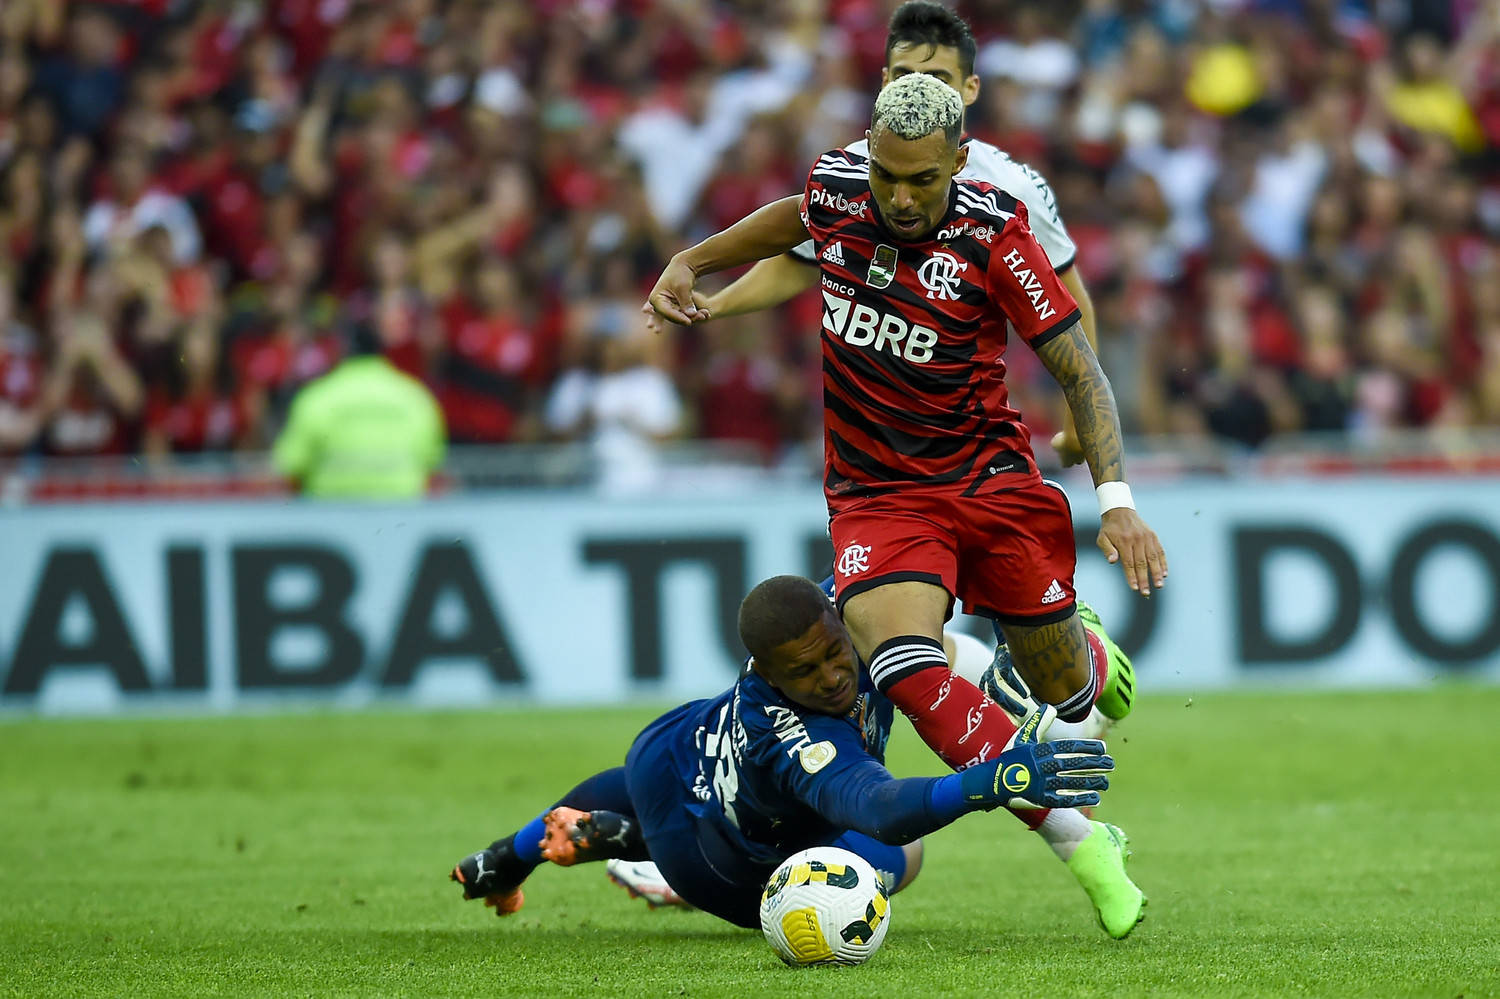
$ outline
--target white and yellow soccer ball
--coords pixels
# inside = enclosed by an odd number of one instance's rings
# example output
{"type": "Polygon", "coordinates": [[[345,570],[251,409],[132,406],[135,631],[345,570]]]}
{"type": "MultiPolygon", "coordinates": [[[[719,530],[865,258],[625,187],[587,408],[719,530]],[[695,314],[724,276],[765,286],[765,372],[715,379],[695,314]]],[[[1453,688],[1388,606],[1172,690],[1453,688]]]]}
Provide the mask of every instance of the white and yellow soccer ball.
{"type": "Polygon", "coordinates": [[[889,889],[866,859],[841,848],[822,845],[789,856],[770,877],[763,892],[760,907],[760,921],[764,936],[783,961],[792,966],[829,964],[856,965],[865,962],[880,948],[889,927],[889,889]]]}

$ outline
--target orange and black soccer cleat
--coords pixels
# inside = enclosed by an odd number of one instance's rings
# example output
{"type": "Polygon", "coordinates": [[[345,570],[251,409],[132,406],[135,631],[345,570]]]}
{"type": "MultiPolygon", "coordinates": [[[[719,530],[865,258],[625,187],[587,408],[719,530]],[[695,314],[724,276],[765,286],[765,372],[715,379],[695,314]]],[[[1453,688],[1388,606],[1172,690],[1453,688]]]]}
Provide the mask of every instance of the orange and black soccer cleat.
{"type": "Polygon", "coordinates": [[[496,916],[509,915],[519,911],[525,900],[520,886],[532,869],[532,865],[516,857],[509,838],[495,842],[488,848],[465,857],[454,866],[448,877],[462,886],[464,899],[483,898],[485,906],[496,909],[496,916]]]}
{"type": "Polygon", "coordinates": [[[561,866],[570,866],[579,863],[625,857],[644,856],[645,848],[638,824],[628,816],[607,810],[583,811],[561,806],[551,810],[545,817],[545,834],[542,840],[541,854],[544,859],[561,866]]]}

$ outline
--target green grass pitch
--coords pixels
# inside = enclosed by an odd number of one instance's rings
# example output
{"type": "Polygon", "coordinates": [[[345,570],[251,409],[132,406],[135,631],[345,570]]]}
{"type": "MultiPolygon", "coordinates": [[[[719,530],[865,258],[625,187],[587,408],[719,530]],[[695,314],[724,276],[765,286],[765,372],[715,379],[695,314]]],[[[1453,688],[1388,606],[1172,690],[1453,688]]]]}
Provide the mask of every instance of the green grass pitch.
{"type": "MultiPolygon", "coordinates": [[[[1110,743],[1121,767],[1101,811],[1133,836],[1135,876],[1151,897],[1148,919],[1127,942],[1112,942],[1097,929],[1083,894],[1043,844],[1006,815],[974,815],[929,838],[926,868],[912,888],[894,899],[887,943],[866,967],[786,970],[759,937],[694,912],[650,911],[608,883],[600,866],[537,871],[521,914],[500,921],[444,879],[454,860],[527,819],[578,778],[616,762],[652,709],[325,714],[261,717],[0,723],[0,994],[74,996],[330,995],[679,996],[1500,996],[1500,689],[1453,685],[1417,693],[1147,696],[1110,743]]],[[[899,774],[936,773],[935,761],[899,721],[890,760],[899,774]]]]}

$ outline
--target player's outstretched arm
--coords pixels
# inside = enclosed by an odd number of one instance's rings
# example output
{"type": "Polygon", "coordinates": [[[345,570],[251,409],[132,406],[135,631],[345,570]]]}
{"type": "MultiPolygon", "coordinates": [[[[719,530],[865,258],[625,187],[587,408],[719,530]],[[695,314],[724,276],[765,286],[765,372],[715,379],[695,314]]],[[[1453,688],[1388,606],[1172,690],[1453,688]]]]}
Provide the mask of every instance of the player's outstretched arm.
{"type": "Polygon", "coordinates": [[[999,755],[957,773],[934,778],[895,778],[879,763],[868,757],[809,776],[787,766],[787,793],[802,800],[836,827],[852,829],[886,843],[906,843],[944,826],[972,811],[988,811],[1001,806],[1025,808],[1066,808],[1097,804],[1115,763],[1099,740],[1062,739],[1049,743],[1042,741],[1057,712],[1053,706],[1044,706],[1026,717],[999,755]]]}
{"type": "Polygon", "coordinates": [[[1117,408],[1111,387],[1080,323],[1075,323],[1067,330],[1043,344],[1037,351],[1039,357],[1063,390],[1095,483],[1123,480],[1123,448],[1117,408]]]}
{"type": "Polygon", "coordinates": [[[751,270],[708,298],[707,307],[712,315],[721,318],[760,311],[784,303],[817,283],[819,271],[816,266],[799,260],[790,254],[785,253],[756,262],[751,270]]]}
{"type": "Polygon", "coordinates": [[[966,802],[985,811],[1003,804],[1011,808],[1062,808],[1088,806],[1098,804],[1101,792],[1108,788],[1107,774],[1114,769],[1114,760],[1107,754],[1102,740],[1064,739],[1050,743],[1042,741],[1057,715],[1055,706],[1039,706],[1024,719],[997,758],[970,767],[957,774],[966,802]]]}
{"type": "Polygon", "coordinates": [[[647,306],[660,316],[678,325],[690,325],[713,317],[703,296],[695,293],[696,282],[701,276],[784,253],[807,239],[809,234],[800,216],[801,195],[794,195],[766,205],[730,227],[675,255],[661,275],[649,295],[647,306]]]}
{"type": "MultiPolygon", "coordinates": [[[[784,303],[817,283],[818,268],[790,254],[782,254],[756,262],[750,271],[709,297],[694,291],[694,303],[711,318],[725,318],[764,310],[784,303]]],[[[642,308],[647,316],[647,326],[654,333],[664,333],[667,322],[648,304],[642,308]]]]}
{"type": "MultiPolygon", "coordinates": [[[[1080,311],[1080,321],[1084,332],[1097,356],[1099,350],[1095,314],[1091,297],[1075,265],[1059,276],[1063,284],[1072,295],[1080,311]]],[[[1083,463],[1086,459],[1069,411],[1064,416],[1064,427],[1051,438],[1051,444],[1064,468],[1083,463]]]]}
{"type": "Polygon", "coordinates": [[[1111,563],[1120,562],[1131,590],[1148,595],[1152,586],[1161,588],[1167,575],[1167,560],[1159,539],[1137,514],[1124,481],[1122,436],[1113,391],[1080,324],[1075,324],[1037,349],[1038,356],[1063,389],[1079,439],[1101,499],[1101,529],[1096,542],[1111,563]]]}

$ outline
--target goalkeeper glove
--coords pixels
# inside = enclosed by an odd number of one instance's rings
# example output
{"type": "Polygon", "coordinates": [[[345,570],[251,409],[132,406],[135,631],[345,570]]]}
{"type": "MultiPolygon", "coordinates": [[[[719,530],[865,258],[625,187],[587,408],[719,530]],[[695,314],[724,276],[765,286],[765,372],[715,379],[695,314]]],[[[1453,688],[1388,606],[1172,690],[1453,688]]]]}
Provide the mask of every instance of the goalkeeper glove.
{"type": "Polygon", "coordinates": [[[1002,805],[1014,808],[1069,808],[1099,804],[1100,793],[1108,788],[1107,773],[1114,768],[1114,761],[1105,751],[1105,744],[1098,740],[1066,739],[1048,743],[1040,740],[1057,715],[1054,707],[1046,706],[1028,715],[997,757],[964,770],[960,775],[960,785],[965,801],[985,811],[1002,805]]]}
{"type": "Polygon", "coordinates": [[[1015,668],[1007,643],[1001,642],[997,646],[990,665],[980,679],[977,686],[1019,725],[1021,720],[1033,712],[1040,710],[1041,702],[1035,699],[1028,687],[1015,668]]]}

